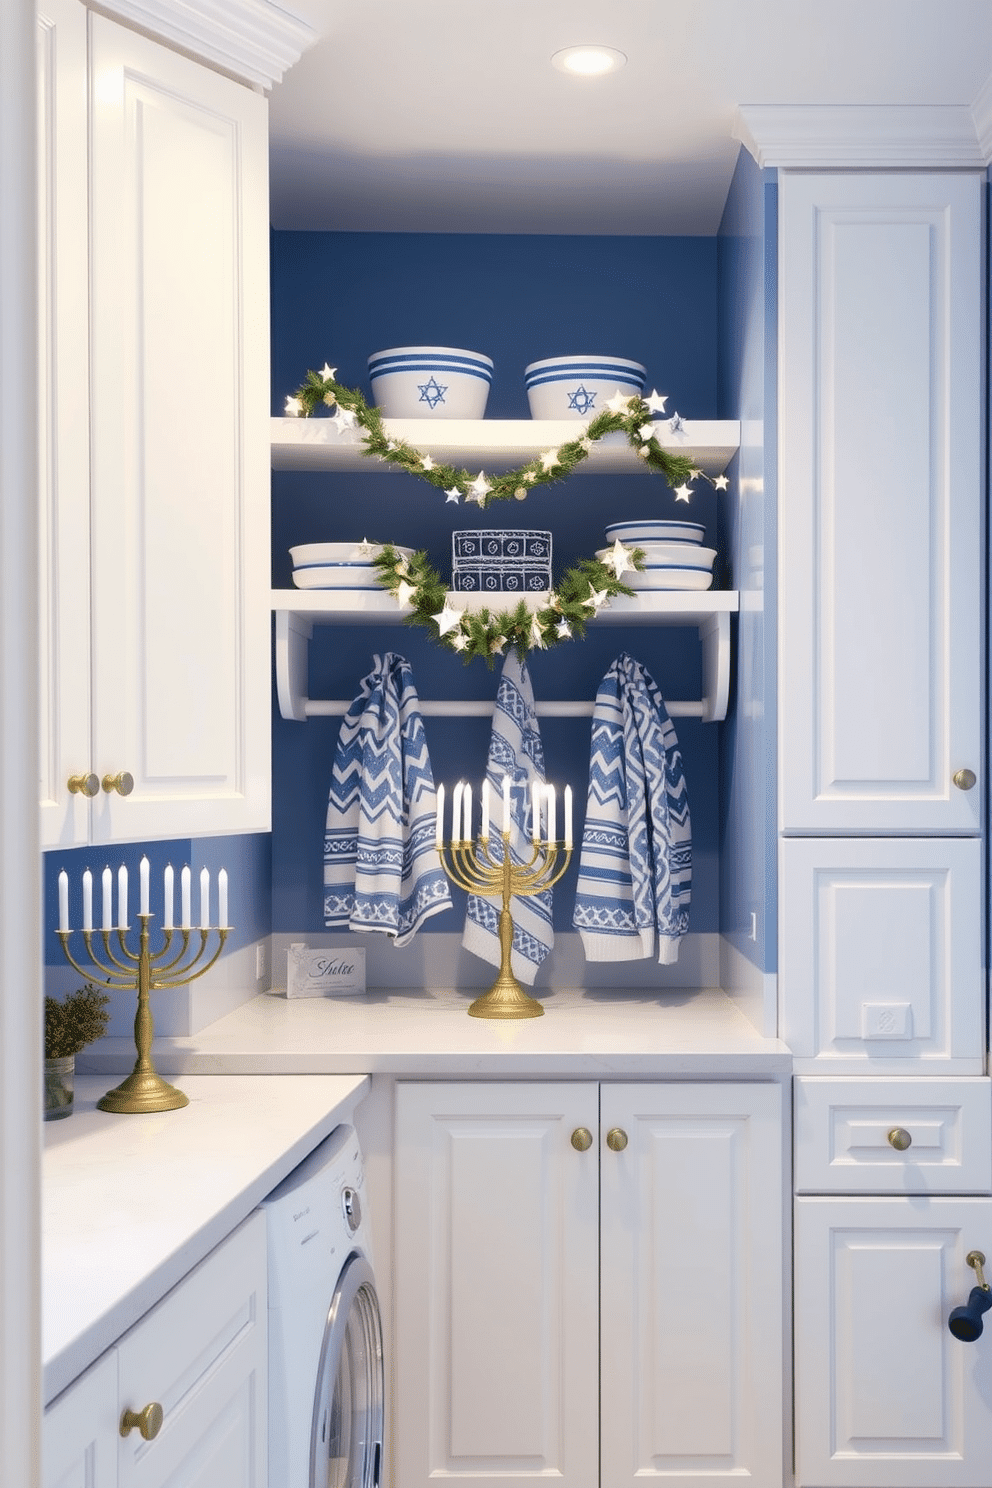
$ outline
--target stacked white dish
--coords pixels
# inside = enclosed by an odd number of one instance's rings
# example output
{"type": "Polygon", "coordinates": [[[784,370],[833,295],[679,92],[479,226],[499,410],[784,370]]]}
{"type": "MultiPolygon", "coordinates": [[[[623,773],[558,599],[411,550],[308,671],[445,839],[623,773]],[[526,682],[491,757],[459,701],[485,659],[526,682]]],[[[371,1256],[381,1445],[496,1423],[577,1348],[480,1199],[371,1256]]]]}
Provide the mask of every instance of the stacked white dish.
{"type": "Polygon", "coordinates": [[[618,539],[624,547],[640,549],[644,555],[644,568],[640,570],[627,570],[621,576],[622,581],[634,590],[706,590],[712,585],[712,572],[716,551],[702,546],[704,529],[700,523],[644,520],[611,524],[606,530],[606,539],[611,546],[597,551],[596,557],[604,562],[618,539]]]}
{"type": "MultiPolygon", "coordinates": [[[[382,544],[348,543],[319,543],[294,546],[289,551],[294,564],[293,581],[295,586],[304,589],[378,590],[382,587],[377,577],[377,571],[373,566],[373,559],[382,552],[382,544]]],[[[408,559],[414,552],[413,548],[396,547],[395,552],[408,559]]]]}

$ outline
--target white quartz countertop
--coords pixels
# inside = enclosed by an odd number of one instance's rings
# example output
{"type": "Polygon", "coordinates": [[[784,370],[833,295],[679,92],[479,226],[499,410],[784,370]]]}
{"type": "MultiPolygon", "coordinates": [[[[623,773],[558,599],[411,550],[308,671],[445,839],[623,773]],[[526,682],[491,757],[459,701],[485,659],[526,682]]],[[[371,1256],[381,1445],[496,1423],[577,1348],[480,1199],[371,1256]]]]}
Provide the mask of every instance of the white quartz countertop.
{"type": "Polygon", "coordinates": [[[349,1120],[370,1084],[363,1075],[188,1077],[179,1083],[191,1102],[185,1109],[155,1114],[119,1115],[97,1111],[96,1102],[109,1086],[106,1077],[76,1075],[75,1111],[69,1118],[45,1123],[43,1169],[43,1323],[44,1396],[46,1405],[201,1260],[340,1122],[349,1120]]]}
{"type": "MultiPolygon", "coordinates": [[[[713,1077],[773,1077],[791,1071],[791,1053],[782,1041],[761,1036],[720,988],[634,993],[585,991],[541,993],[545,1016],[520,1020],[486,1020],[468,1016],[467,1007],[477,992],[384,990],[351,997],[288,999],[281,993],[261,994],[192,1037],[155,1040],[154,1063],[162,1074],[359,1073],[428,1076],[544,1077],[586,1075],[713,1077]]],[[[78,1058],[89,1069],[123,1073],[133,1067],[134,1047],[128,1040],[104,1039],[78,1058]]]]}

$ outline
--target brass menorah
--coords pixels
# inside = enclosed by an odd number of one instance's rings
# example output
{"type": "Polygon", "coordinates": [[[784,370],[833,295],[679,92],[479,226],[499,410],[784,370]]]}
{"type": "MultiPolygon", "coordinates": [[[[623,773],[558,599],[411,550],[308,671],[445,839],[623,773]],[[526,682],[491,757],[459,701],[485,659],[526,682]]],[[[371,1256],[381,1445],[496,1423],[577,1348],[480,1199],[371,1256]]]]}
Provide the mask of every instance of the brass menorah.
{"type": "Polygon", "coordinates": [[[498,924],[501,959],[498,975],[490,990],[472,1002],[468,1010],[470,1016],[494,1019],[516,1019],[543,1016],[544,1006],[525,991],[512,971],[511,957],[514,927],[509,903],[515,895],[532,896],[551,888],[564,875],[571,858],[571,792],[567,790],[565,841],[554,841],[553,794],[546,841],[539,838],[537,796],[533,796],[535,819],[529,859],[521,863],[514,862],[511,849],[512,824],[509,807],[509,789],[504,782],[503,800],[504,806],[501,856],[493,856],[489,826],[489,780],[483,784],[483,829],[477,840],[472,840],[471,815],[471,787],[455,788],[451,841],[443,842],[442,824],[444,786],[439,788],[437,846],[442,868],[451,880],[470,893],[487,897],[501,895],[502,901],[498,924]]]}

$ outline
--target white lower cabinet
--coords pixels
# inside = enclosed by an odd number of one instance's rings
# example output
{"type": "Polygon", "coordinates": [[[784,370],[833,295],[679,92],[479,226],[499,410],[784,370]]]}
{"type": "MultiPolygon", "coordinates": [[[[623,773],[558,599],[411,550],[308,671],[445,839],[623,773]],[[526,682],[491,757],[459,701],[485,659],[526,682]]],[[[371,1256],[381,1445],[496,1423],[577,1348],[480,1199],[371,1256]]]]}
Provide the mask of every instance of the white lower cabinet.
{"type": "Polygon", "coordinates": [[[43,1427],[44,1488],[264,1488],[267,1471],[267,1334],[266,1235],[264,1217],[256,1213],[220,1245],[46,1409],[43,1427]],[[124,1434],[125,1411],[145,1420],[145,1433],[137,1423],[124,1434]]]}
{"type": "Polygon", "coordinates": [[[782,1171],[780,1089],[773,1085],[578,1082],[398,1084],[396,1113],[395,1398],[395,1481],[412,1488],[442,1476],[454,1488],[512,1478],[516,1488],[532,1488],[552,1477],[568,1488],[631,1488],[652,1479],[696,1487],[744,1475],[758,1488],[782,1481],[782,1171]]]}
{"type": "Polygon", "coordinates": [[[800,1488],[988,1488],[992,1477],[992,1325],[974,1343],[961,1343],[947,1330],[950,1311],[966,1303],[977,1279],[965,1256],[978,1249],[992,1261],[992,1199],[985,1197],[809,1197],[795,1201],[795,1254],[796,1481],[800,1488]]]}

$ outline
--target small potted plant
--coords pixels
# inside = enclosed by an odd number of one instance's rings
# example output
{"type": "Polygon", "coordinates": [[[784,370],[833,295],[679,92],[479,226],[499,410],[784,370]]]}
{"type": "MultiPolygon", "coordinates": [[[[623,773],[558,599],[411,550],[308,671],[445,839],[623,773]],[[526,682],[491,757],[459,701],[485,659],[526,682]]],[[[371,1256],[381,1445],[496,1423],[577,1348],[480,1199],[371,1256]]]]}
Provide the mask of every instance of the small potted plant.
{"type": "Polygon", "coordinates": [[[45,1087],[44,1120],[60,1119],[72,1114],[74,1094],[74,1057],[87,1045],[103,1035],[108,1023],[108,997],[89,982],[62,1001],[45,997],[44,1079],[45,1087]]]}

